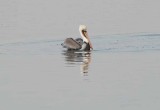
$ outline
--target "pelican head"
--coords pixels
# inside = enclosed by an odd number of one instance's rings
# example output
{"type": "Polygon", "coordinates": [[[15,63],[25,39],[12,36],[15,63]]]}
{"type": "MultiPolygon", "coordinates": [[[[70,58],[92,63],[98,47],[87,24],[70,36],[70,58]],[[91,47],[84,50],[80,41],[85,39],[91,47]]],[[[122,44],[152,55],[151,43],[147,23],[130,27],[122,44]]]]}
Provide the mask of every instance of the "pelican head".
{"type": "Polygon", "coordinates": [[[79,31],[83,31],[81,30],[87,31],[87,26],[83,25],[80,25],[79,27],[79,31]]]}
{"type": "Polygon", "coordinates": [[[93,49],[92,45],[90,41],[90,39],[88,35],[87,28],[88,27],[84,25],[80,25],[79,28],[79,29],[81,36],[82,37],[84,42],[89,43],[91,49],[93,49]]]}

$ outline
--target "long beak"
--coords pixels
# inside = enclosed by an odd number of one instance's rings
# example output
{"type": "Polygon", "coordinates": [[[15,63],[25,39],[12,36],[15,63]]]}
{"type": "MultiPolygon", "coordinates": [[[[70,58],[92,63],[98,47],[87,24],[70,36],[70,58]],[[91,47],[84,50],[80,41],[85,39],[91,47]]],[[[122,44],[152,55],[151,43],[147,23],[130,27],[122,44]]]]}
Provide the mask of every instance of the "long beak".
{"type": "Polygon", "coordinates": [[[92,45],[89,37],[87,32],[84,33],[87,39],[91,49],[93,50],[93,46],[92,45]]]}

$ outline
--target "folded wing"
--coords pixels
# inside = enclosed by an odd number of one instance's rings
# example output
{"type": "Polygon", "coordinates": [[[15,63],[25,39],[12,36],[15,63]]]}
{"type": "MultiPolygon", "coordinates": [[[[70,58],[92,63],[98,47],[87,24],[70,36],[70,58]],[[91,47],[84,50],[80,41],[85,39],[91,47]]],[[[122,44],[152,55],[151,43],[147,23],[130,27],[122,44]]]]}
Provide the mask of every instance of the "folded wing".
{"type": "Polygon", "coordinates": [[[66,38],[63,44],[62,42],[62,46],[65,48],[69,49],[70,51],[70,49],[73,50],[71,49],[76,50],[81,49],[81,47],[82,47],[80,43],[79,43],[75,40],[71,38],[67,38],[67,40],[66,38]]]}

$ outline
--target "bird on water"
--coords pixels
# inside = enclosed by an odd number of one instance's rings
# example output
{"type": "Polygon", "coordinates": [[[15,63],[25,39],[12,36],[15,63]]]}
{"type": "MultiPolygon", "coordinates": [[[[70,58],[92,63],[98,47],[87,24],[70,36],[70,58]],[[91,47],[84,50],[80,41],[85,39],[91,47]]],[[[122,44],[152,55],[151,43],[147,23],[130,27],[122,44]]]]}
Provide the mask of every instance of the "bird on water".
{"type": "Polygon", "coordinates": [[[60,44],[65,48],[67,48],[68,52],[70,50],[75,50],[88,51],[93,49],[93,47],[91,43],[90,39],[88,35],[87,28],[88,27],[84,25],[80,25],[79,27],[79,31],[82,38],[72,39],[74,38],[66,38],[64,42],[65,43],[60,44]]]}

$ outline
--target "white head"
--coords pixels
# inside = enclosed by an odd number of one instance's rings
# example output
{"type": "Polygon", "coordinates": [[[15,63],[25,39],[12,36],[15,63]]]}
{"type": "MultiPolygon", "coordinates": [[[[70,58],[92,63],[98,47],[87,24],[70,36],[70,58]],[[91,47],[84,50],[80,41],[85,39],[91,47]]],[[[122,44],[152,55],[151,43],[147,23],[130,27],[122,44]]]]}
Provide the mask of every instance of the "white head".
{"type": "Polygon", "coordinates": [[[92,45],[90,41],[90,39],[88,35],[87,28],[88,27],[84,25],[80,25],[79,27],[79,31],[82,37],[84,42],[89,43],[89,44],[91,48],[92,49],[93,49],[92,45]]]}
{"type": "Polygon", "coordinates": [[[79,27],[79,31],[83,31],[81,30],[87,31],[87,26],[83,25],[80,25],[79,27]]]}
{"type": "Polygon", "coordinates": [[[87,32],[87,26],[83,25],[80,25],[79,27],[79,31],[83,39],[83,42],[84,40],[87,44],[88,42],[88,40],[84,34],[83,31],[87,32]]]}

